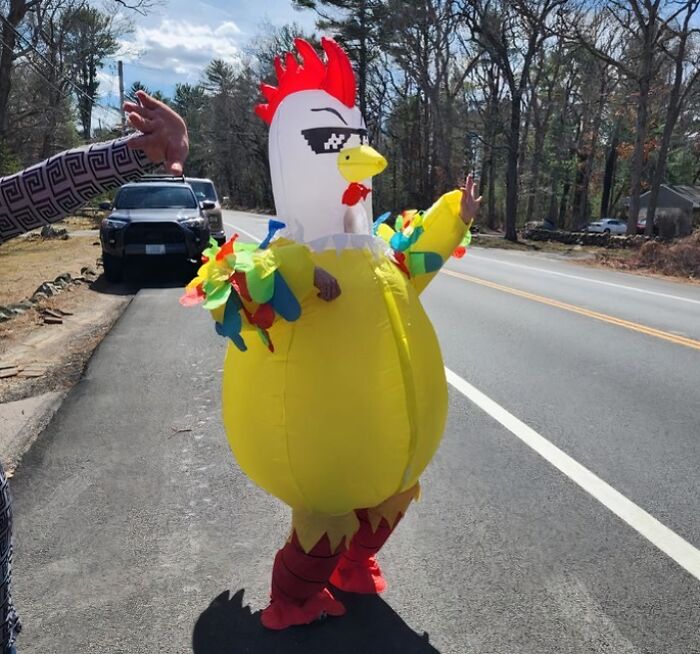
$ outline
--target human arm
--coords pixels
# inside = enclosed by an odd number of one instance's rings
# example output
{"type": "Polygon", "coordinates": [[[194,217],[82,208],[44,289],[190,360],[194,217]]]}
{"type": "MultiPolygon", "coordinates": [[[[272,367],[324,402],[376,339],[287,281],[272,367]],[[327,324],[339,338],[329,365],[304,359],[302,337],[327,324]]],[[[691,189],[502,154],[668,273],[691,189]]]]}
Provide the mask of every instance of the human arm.
{"type": "Polygon", "coordinates": [[[42,162],[12,175],[0,179],[0,243],[30,230],[61,220],[94,197],[140,177],[152,167],[164,162],[169,173],[180,175],[188,152],[187,130],[184,121],[173,110],[140,91],[138,95],[141,104],[125,103],[130,123],[141,131],[137,134],[107,142],[83,146],[60,153],[42,162]]]}

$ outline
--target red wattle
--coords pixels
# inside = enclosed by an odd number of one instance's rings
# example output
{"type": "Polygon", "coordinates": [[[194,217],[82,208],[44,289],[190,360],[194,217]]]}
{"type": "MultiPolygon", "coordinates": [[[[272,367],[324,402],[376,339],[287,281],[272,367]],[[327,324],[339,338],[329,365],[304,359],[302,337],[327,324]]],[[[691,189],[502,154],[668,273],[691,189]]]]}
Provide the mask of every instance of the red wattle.
{"type": "Polygon", "coordinates": [[[371,191],[371,189],[360,183],[353,182],[348,187],[343,194],[342,199],[342,204],[349,206],[353,206],[361,200],[364,200],[371,191]]]}

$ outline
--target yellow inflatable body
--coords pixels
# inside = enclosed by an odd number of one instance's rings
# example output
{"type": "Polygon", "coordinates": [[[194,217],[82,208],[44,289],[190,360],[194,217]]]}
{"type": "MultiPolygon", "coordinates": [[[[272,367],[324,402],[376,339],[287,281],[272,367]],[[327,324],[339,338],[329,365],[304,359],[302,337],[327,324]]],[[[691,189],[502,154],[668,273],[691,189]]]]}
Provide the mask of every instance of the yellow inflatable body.
{"type": "MultiPolygon", "coordinates": [[[[437,449],[443,431],[447,408],[447,393],[441,354],[433,328],[418,298],[432,275],[408,278],[391,259],[365,248],[313,252],[294,246],[295,256],[280,264],[280,271],[296,291],[309,287],[314,266],[320,266],[337,278],[343,295],[328,304],[309,292],[301,303],[302,313],[298,322],[275,321],[269,332],[276,351],[272,355],[260,339],[242,332],[249,350],[242,352],[230,343],[226,357],[223,382],[223,417],[229,440],[240,466],[258,485],[294,508],[329,515],[341,515],[358,508],[373,507],[413,486],[437,449]]],[[[464,235],[466,229],[459,217],[459,190],[443,196],[425,215],[425,232],[415,247],[439,253],[445,261],[464,235]]]]}

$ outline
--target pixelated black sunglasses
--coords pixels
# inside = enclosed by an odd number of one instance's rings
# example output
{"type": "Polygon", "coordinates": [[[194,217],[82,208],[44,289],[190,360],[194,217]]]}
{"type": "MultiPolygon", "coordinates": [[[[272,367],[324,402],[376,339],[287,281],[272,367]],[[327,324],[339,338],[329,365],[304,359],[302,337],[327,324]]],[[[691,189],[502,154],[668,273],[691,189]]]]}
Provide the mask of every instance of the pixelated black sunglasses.
{"type": "Polygon", "coordinates": [[[358,129],[342,127],[320,127],[302,130],[302,134],[314,152],[318,154],[327,153],[337,153],[342,149],[352,135],[358,135],[360,138],[360,145],[368,144],[367,130],[363,128],[358,129]]]}

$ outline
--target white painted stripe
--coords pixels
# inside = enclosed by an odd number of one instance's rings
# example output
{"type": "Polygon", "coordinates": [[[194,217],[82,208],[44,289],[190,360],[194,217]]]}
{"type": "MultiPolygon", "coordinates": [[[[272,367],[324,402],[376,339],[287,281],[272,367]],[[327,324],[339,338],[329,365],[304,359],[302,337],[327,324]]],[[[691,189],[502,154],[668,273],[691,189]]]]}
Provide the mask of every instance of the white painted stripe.
{"type": "Polygon", "coordinates": [[[587,282],[626,290],[664,298],[696,304],[700,305],[700,300],[690,298],[661,292],[653,291],[632,286],[599,280],[584,276],[560,272],[538,267],[510,262],[495,258],[481,256],[474,254],[472,249],[469,256],[472,259],[476,259],[532,271],[541,272],[548,274],[587,282]]]}
{"type": "Polygon", "coordinates": [[[227,222],[224,222],[225,225],[247,236],[252,239],[256,242],[261,242],[264,238],[255,235],[237,226],[227,222]]]}
{"type": "Polygon", "coordinates": [[[696,578],[700,581],[700,551],[668,528],[597,476],[514,416],[501,406],[449,369],[445,368],[447,380],[452,386],[578,485],[696,578]]]}

